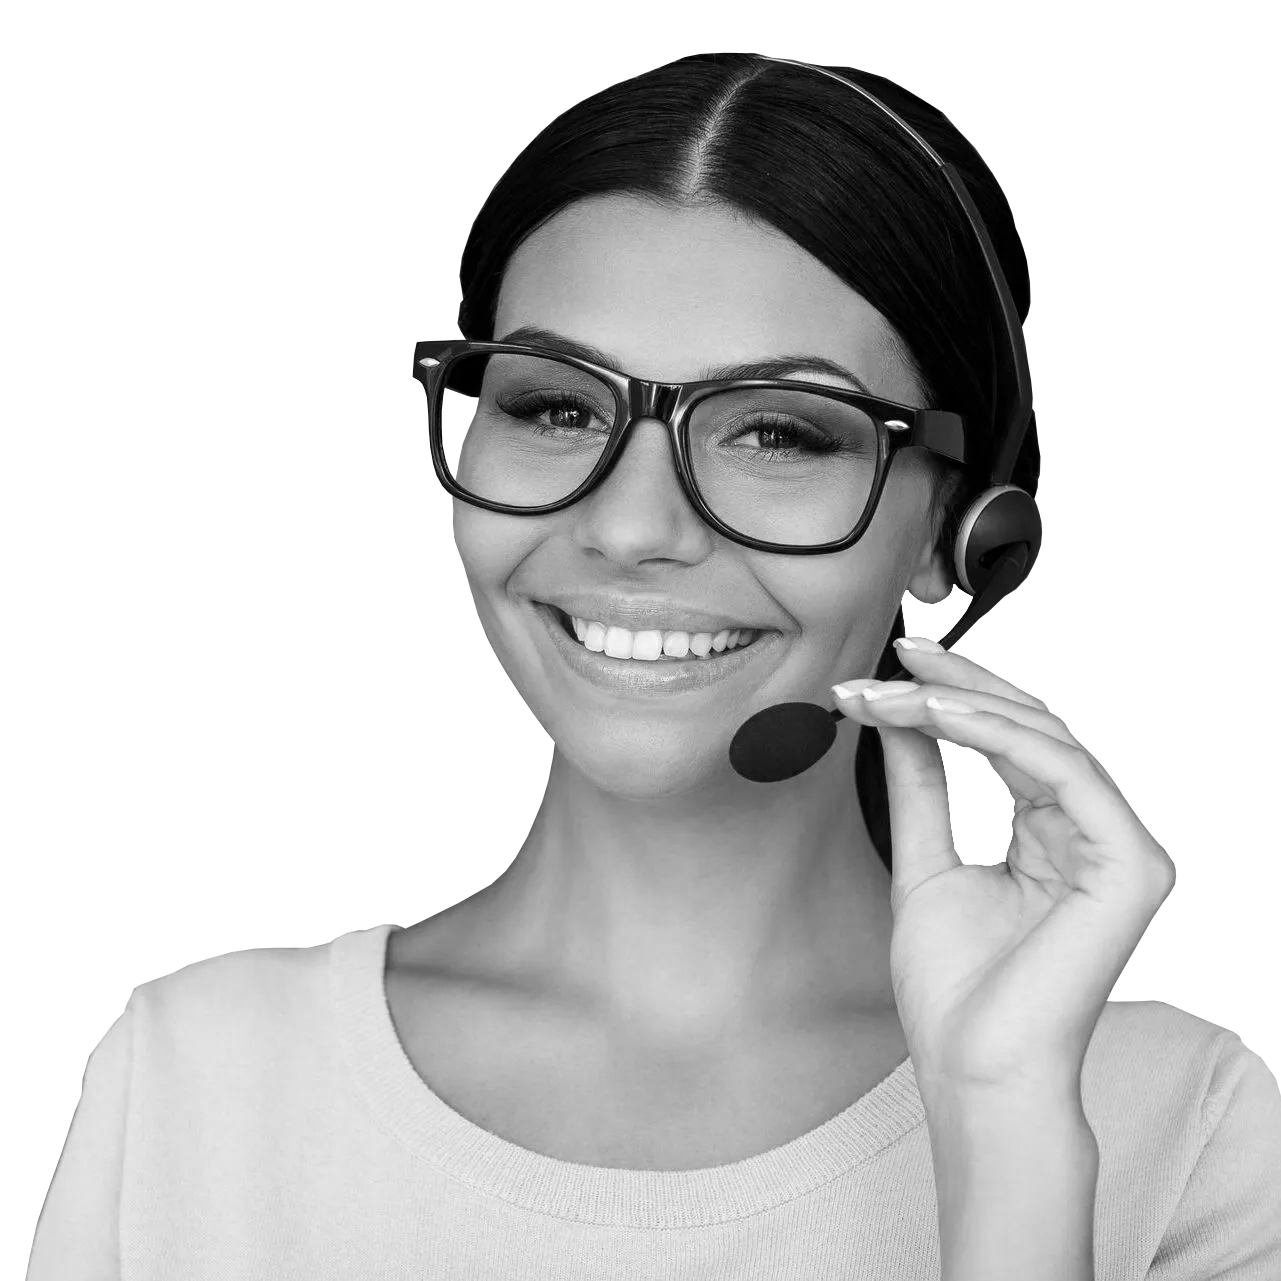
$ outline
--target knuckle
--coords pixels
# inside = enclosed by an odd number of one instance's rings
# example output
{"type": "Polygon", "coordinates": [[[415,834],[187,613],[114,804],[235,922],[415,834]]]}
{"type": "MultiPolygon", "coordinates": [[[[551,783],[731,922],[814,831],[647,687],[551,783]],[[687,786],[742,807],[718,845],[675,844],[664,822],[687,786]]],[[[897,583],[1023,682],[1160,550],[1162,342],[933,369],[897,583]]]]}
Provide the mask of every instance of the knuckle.
{"type": "Polygon", "coordinates": [[[1173,889],[1177,878],[1177,872],[1175,864],[1163,847],[1153,844],[1141,864],[1141,874],[1144,885],[1158,901],[1163,901],[1173,889]]]}
{"type": "Polygon", "coordinates": [[[1071,732],[1062,717],[1047,711],[1046,715],[1052,726],[1058,731],[1064,740],[1077,747],[1082,746],[1071,732]]]}

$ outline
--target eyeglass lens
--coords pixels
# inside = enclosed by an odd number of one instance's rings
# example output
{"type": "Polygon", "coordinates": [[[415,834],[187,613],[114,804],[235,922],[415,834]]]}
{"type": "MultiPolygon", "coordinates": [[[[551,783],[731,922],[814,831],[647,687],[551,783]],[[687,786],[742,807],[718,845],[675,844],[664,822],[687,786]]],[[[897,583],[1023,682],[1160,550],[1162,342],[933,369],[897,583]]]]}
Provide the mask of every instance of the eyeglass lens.
{"type": "MultiPolygon", "coordinates": [[[[725,524],[749,538],[801,547],[843,539],[857,526],[870,500],[877,468],[878,434],[873,418],[851,404],[799,390],[737,388],[713,394],[695,405],[687,421],[689,462],[697,488],[708,508],[725,524]]],[[[603,450],[618,413],[613,389],[588,372],[554,358],[510,353],[473,353],[451,365],[442,399],[441,434],[447,467],[457,484],[478,498],[514,506],[540,506],[565,498],[587,479],[603,450]]]]}

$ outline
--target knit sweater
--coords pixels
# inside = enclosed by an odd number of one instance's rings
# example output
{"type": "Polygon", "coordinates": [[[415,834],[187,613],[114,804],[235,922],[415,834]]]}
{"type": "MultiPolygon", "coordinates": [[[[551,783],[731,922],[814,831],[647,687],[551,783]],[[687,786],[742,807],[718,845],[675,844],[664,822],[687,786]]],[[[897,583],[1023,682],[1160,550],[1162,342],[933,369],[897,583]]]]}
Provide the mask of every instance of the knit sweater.
{"type": "MultiPolygon", "coordinates": [[[[936,1199],[928,1131],[910,1057],[838,1115],[790,1142],[734,1163],[692,1170],[636,1170],[569,1163],[523,1148],[473,1124],[429,1089],[404,1052],[386,1003],[386,940],[399,926],[382,924],[311,947],[247,949],[209,958],[138,986],[88,1058],[80,1097],[36,1227],[27,1281],[463,1281],[600,1281],[604,1278],[938,1281],[940,1265],[936,1199]]],[[[1088,1049],[1081,1080],[1084,1111],[1100,1148],[1094,1229],[1096,1281],[1279,1281],[1281,1277],[1281,1091],[1266,1064],[1234,1033],[1159,1001],[1107,1002],[1088,1049]]]]}

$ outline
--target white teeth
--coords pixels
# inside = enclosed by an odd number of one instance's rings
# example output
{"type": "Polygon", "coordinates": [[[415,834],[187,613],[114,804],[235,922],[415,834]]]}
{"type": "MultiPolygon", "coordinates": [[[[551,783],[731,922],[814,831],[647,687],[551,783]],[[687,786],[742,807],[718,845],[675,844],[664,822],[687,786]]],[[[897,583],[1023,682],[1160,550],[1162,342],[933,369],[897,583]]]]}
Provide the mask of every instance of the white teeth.
{"type": "Polygon", "coordinates": [[[662,651],[663,637],[661,632],[653,630],[636,633],[633,640],[631,658],[650,661],[657,660],[662,651]]]}
{"type": "Polygon", "coordinates": [[[681,631],[672,631],[666,634],[663,643],[663,653],[669,657],[678,658],[685,658],[689,652],[690,640],[688,633],[681,631]]]}
{"type": "Polygon", "coordinates": [[[692,634],[681,630],[663,631],[653,629],[637,632],[571,616],[572,629],[579,642],[591,651],[604,653],[611,657],[644,661],[655,661],[661,656],[680,659],[693,655],[701,659],[713,652],[720,652],[750,644],[759,633],[750,628],[724,629],[714,634],[706,632],[692,634]]]}
{"type": "Polygon", "coordinates": [[[631,659],[634,637],[633,633],[616,626],[609,626],[606,631],[604,642],[604,651],[609,657],[631,659]]]}

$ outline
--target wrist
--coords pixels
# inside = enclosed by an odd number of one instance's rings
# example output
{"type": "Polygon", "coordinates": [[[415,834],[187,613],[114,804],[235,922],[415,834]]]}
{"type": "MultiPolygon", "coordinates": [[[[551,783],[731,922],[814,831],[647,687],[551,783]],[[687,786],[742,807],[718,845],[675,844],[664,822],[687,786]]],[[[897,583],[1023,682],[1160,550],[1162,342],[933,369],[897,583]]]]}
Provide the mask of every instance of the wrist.
{"type": "Polygon", "coordinates": [[[935,1088],[927,1097],[923,1090],[936,1185],[943,1281],[1021,1281],[1033,1275],[1041,1281],[1089,1281],[1093,1276],[1093,1214],[1099,1164],[1099,1146],[1081,1107],[1079,1091],[976,1093],[935,1088]]]}
{"type": "Polygon", "coordinates": [[[1057,1134],[1070,1137],[1073,1131],[1093,1136],[1083,1106],[1078,1077],[1072,1081],[1045,1082],[1033,1087],[957,1086],[951,1083],[918,1079],[918,1088],[931,1132],[983,1135],[996,1139],[1008,1134],[1012,1139],[1029,1131],[1042,1133],[1052,1130],[1057,1134]]]}

